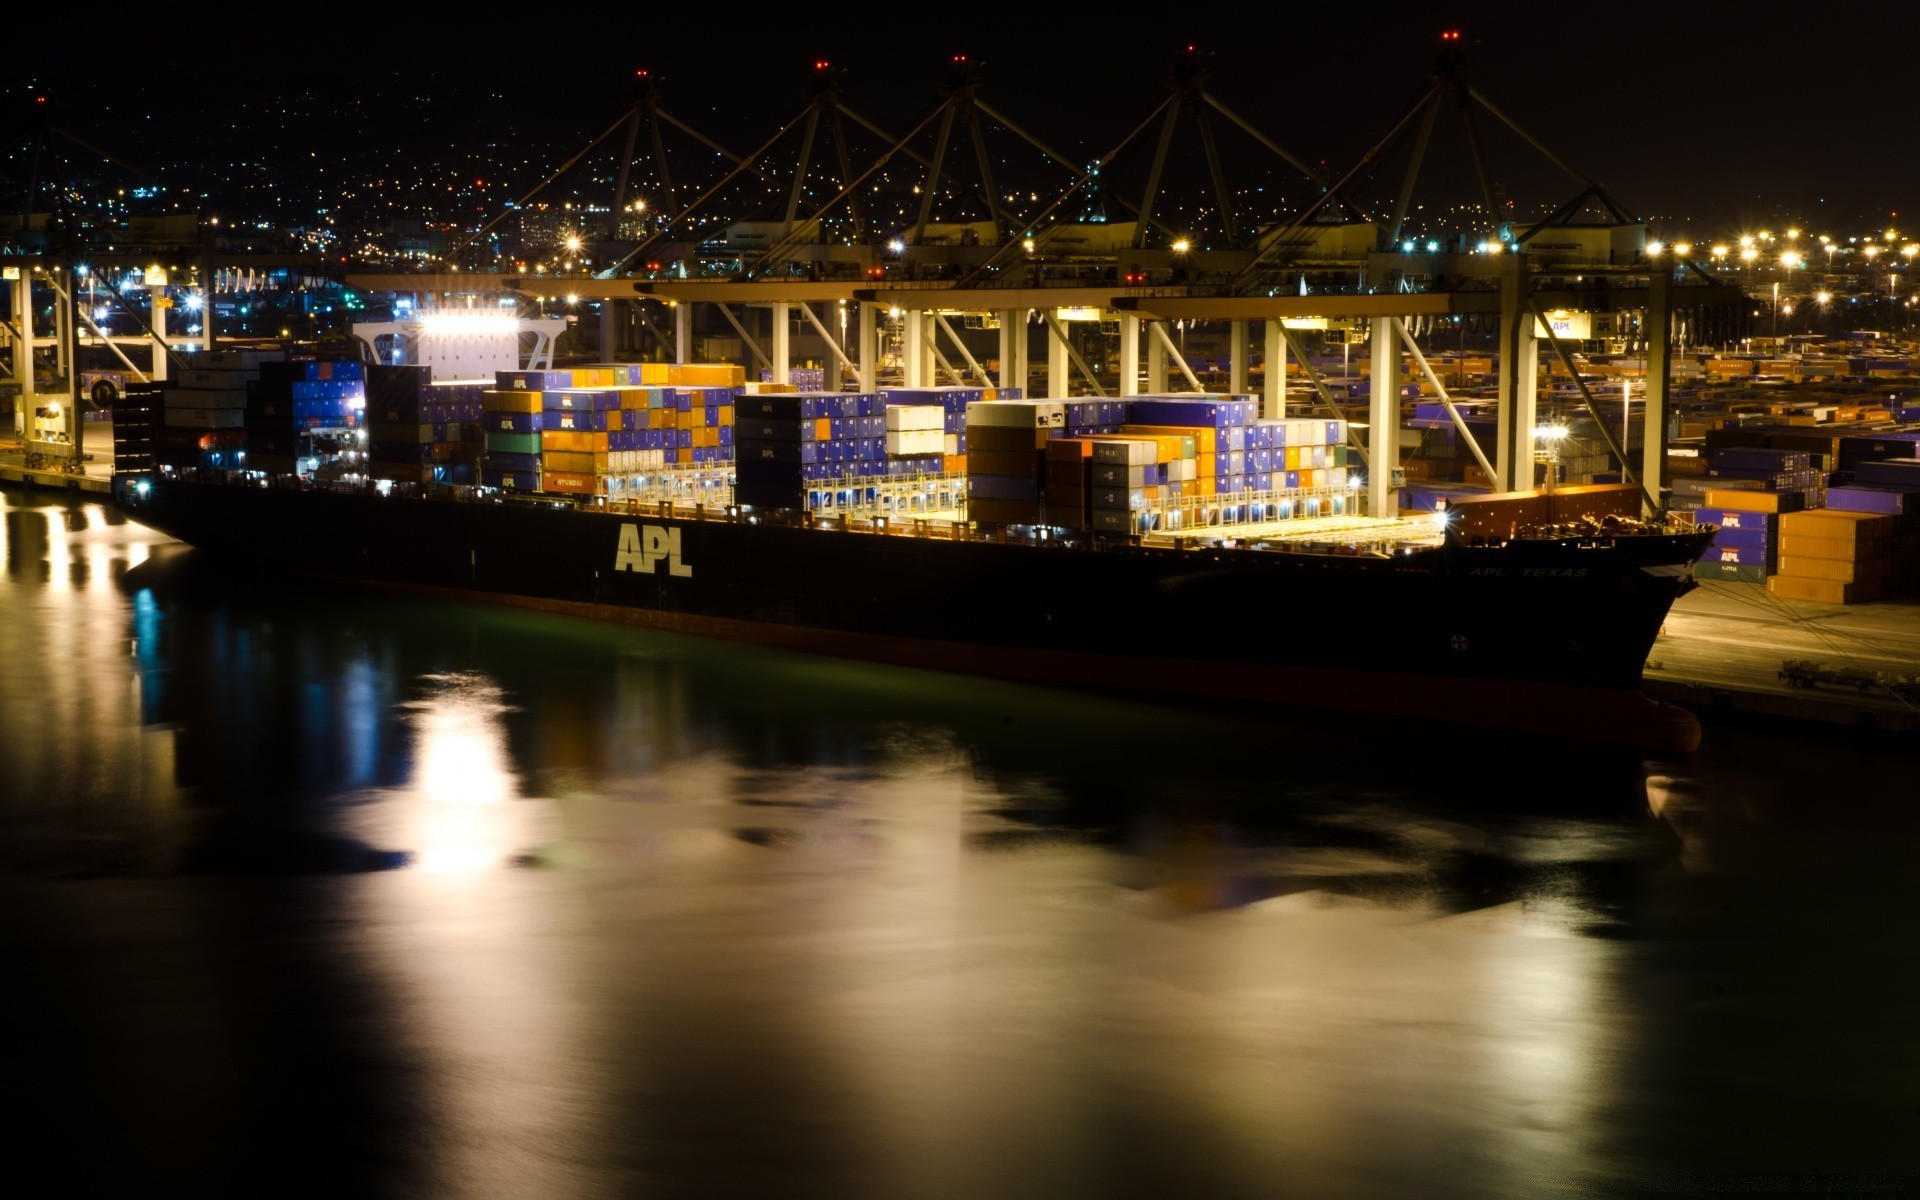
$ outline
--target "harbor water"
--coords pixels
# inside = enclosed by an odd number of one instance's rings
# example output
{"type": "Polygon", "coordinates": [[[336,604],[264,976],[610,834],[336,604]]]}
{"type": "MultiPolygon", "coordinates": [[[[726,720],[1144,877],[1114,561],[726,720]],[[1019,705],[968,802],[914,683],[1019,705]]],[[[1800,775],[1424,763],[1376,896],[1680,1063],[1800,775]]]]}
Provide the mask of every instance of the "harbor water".
{"type": "MultiPolygon", "coordinates": [[[[1709,718],[1701,751],[1681,762],[1312,714],[1197,711],[756,650],[495,607],[230,571],[85,499],[0,490],[0,933],[6,938],[14,1180],[35,1196],[118,1192],[395,1197],[1510,1197],[1675,1194],[1899,1194],[1920,1182],[1912,996],[1920,977],[1920,759],[1910,741],[1709,718]]],[[[1365,636],[1326,613],[1237,613],[1221,624],[1281,636],[1365,636]]]]}

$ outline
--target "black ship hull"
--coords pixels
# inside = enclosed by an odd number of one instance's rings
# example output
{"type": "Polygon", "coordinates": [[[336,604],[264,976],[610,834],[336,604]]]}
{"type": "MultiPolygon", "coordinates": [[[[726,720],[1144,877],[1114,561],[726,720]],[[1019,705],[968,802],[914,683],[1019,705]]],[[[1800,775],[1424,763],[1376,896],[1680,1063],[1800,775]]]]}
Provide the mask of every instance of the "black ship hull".
{"type": "Polygon", "coordinates": [[[1037,544],[604,511],[536,501],[447,500],[160,478],[115,489],[131,518],[196,546],[277,568],[453,594],[748,643],[910,666],[1149,696],[1358,712],[1630,744],[1663,751],[1693,749],[1700,732],[1690,713],[1646,700],[1639,687],[1645,658],[1711,533],[1521,540],[1484,548],[1451,543],[1383,555],[1288,550],[1037,544]]]}

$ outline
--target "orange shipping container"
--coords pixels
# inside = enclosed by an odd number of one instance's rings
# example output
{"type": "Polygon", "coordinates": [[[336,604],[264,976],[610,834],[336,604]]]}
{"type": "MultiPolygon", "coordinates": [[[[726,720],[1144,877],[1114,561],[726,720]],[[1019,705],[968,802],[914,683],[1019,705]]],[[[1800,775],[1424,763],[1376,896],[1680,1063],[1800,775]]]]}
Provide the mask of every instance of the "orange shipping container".
{"type": "Polygon", "coordinates": [[[488,390],[483,392],[482,403],[483,410],[496,412],[537,413],[543,410],[542,393],[535,391],[513,390],[488,390]]]}
{"type": "Polygon", "coordinates": [[[605,494],[605,477],[582,473],[548,471],[542,477],[542,490],[555,493],[586,495],[605,494]]]}
{"type": "Polygon", "coordinates": [[[1865,602],[1877,598],[1875,589],[1859,584],[1817,579],[1808,579],[1790,576],[1775,575],[1768,578],[1767,585],[1769,593],[1780,598],[1840,604],[1865,602]]]}
{"type": "Polygon", "coordinates": [[[1779,561],[1777,574],[1804,579],[1815,579],[1849,583],[1856,582],[1858,569],[1854,561],[1829,559],[1782,556],[1779,561]]]}
{"type": "Polygon", "coordinates": [[[745,387],[745,368],[737,364],[668,364],[667,369],[667,379],[660,381],[675,386],[745,387]]]}
{"type": "Polygon", "coordinates": [[[1800,534],[1790,534],[1782,532],[1779,541],[1779,552],[1781,556],[1851,562],[1856,558],[1856,546],[1851,538],[1826,538],[1800,534]]]}
{"type": "Polygon", "coordinates": [[[1798,493],[1782,493],[1743,489],[1711,488],[1706,491],[1703,506],[1710,508],[1721,508],[1742,512],[1779,513],[1782,496],[1789,495],[1798,498],[1798,493]]]}
{"type": "Polygon", "coordinates": [[[1216,452],[1217,442],[1217,431],[1208,427],[1169,426],[1126,424],[1120,427],[1121,434],[1132,436],[1171,436],[1194,439],[1196,454],[1211,454],[1216,452]]]}
{"type": "Polygon", "coordinates": [[[1897,525],[1894,515],[1857,512],[1833,509],[1814,509],[1782,515],[1780,526],[1782,537],[1791,534],[1851,541],[1859,550],[1867,550],[1892,536],[1897,525]]]}
{"type": "Polygon", "coordinates": [[[561,451],[607,451],[609,447],[609,438],[607,433],[581,431],[543,430],[540,436],[542,452],[561,451]]]}

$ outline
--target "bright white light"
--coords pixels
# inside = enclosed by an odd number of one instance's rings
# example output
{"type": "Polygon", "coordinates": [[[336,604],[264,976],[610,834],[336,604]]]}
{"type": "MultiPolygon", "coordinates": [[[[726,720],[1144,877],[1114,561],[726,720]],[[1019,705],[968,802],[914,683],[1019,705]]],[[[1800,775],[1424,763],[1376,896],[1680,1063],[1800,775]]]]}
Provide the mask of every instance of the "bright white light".
{"type": "Polygon", "coordinates": [[[894,238],[888,242],[887,247],[890,252],[897,254],[903,253],[905,248],[905,244],[903,240],[899,238],[894,238]]]}
{"type": "Polygon", "coordinates": [[[1556,442],[1568,436],[1569,431],[1566,426],[1554,424],[1543,424],[1535,427],[1534,436],[1539,440],[1549,442],[1556,442]]]}
{"type": "Polygon", "coordinates": [[[428,333],[447,335],[467,335],[517,332],[519,327],[517,318],[492,311],[477,310],[473,311],[438,312],[422,314],[421,323],[428,333]]]}
{"type": "Polygon", "coordinates": [[[1647,245],[1647,252],[1649,256],[1657,256],[1661,254],[1665,248],[1662,242],[1658,240],[1652,240],[1647,245]]]}
{"type": "Polygon", "coordinates": [[[1182,238],[1177,240],[1173,243],[1171,248],[1174,253],[1179,254],[1185,254],[1190,250],[1191,246],[1189,239],[1182,238]]]}
{"type": "Polygon", "coordinates": [[[204,303],[203,297],[199,294],[195,293],[187,296],[184,301],[184,305],[189,311],[198,312],[202,310],[204,303]]]}

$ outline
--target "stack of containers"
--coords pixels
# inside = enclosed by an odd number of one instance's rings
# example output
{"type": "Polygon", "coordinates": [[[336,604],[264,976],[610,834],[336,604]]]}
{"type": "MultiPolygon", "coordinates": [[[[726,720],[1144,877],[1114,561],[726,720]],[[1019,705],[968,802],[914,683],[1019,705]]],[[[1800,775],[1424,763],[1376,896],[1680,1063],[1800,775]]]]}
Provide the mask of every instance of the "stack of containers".
{"type": "Polygon", "coordinates": [[[805,415],[810,406],[796,393],[750,393],[739,397],[734,434],[736,503],[750,507],[800,508],[805,488],[803,443],[813,428],[814,418],[805,415]]]}
{"type": "Polygon", "coordinates": [[[1920,587],[1920,517],[1827,508],[1788,513],[1781,517],[1779,571],[1766,581],[1769,593],[1781,598],[1840,604],[1859,603],[1910,594],[1920,587]]]}
{"type": "Polygon", "coordinates": [[[1152,514],[1163,511],[1170,496],[1168,481],[1168,443],[1176,444],[1172,455],[1177,455],[1180,438],[1135,437],[1108,435],[1091,438],[1090,489],[1088,500],[1089,527],[1095,531],[1118,533],[1146,532],[1156,524],[1152,514]]]}
{"type": "Polygon", "coordinates": [[[946,413],[940,406],[932,404],[913,404],[888,401],[884,410],[884,448],[891,469],[898,466],[904,474],[939,474],[952,457],[945,453],[949,435],[945,432],[946,413]]]}
{"type": "Polygon", "coordinates": [[[164,385],[156,382],[130,383],[119,391],[112,405],[114,456],[114,470],[118,472],[148,471],[155,467],[156,426],[163,401],[164,385]]]}
{"type": "MultiPolygon", "coordinates": [[[[797,392],[801,390],[817,394],[826,390],[826,368],[789,367],[787,385],[797,392]]],[[[760,373],[759,382],[763,384],[773,383],[771,370],[763,368],[760,373]]]]}
{"type": "Polygon", "coordinates": [[[545,415],[543,389],[568,387],[573,379],[570,371],[505,371],[496,373],[496,386],[482,394],[482,426],[485,451],[480,475],[483,485],[513,491],[536,492],[541,489],[541,438],[545,415]]]}
{"type": "Polygon", "coordinates": [[[1115,434],[1128,419],[1129,401],[1108,399],[1063,400],[1065,415],[1064,437],[1075,438],[1104,434],[1115,434]]]}
{"type": "Polygon", "coordinates": [[[1920,516],[1920,459],[1903,458],[1859,462],[1853,466],[1850,483],[1827,488],[1827,507],[1853,511],[1920,516]]]}
{"type": "Polygon", "coordinates": [[[712,469],[732,461],[737,398],[746,390],[742,368],[732,364],[615,363],[545,371],[502,371],[481,398],[486,455],[481,475],[485,484],[510,490],[619,498],[637,492],[645,479],[682,468],[712,469]]]}
{"type": "Polygon", "coordinates": [[[241,465],[246,447],[247,386],[259,378],[260,366],[267,356],[263,352],[234,350],[197,354],[178,378],[165,382],[161,398],[161,416],[153,445],[156,462],[161,466],[233,468],[241,465]]]}
{"type": "Polygon", "coordinates": [[[486,381],[433,381],[428,367],[376,365],[367,368],[367,398],[368,474],[373,478],[399,482],[473,484],[478,478],[486,381]]]}
{"type": "Polygon", "coordinates": [[[1197,440],[1196,453],[1211,454],[1211,461],[1196,473],[1194,494],[1221,497],[1224,504],[1237,505],[1247,493],[1276,492],[1273,509],[1231,514],[1231,519],[1283,519],[1344,514],[1348,507],[1347,431],[1345,421],[1310,418],[1264,420],[1257,418],[1258,405],[1251,397],[1196,398],[1186,397],[1152,397],[1132,401],[1129,422],[1123,429],[1149,428],[1190,434],[1197,440]]]}
{"type": "Polygon", "coordinates": [[[303,440],[322,430],[349,431],[360,423],[366,399],[366,367],[356,359],[265,359],[258,364],[258,376],[246,384],[246,417],[249,447],[249,466],[266,471],[296,473],[303,440]]]}
{"type": "Polygon", "coordinates": [[[1771,511],[1788,512],[1821,505],[1820,492],[1826,477],[1812,462],[1812,453],[1802,450],[1765,447],[1722,446],[1711,450],[1707,478],[1714,483],[1726,480],[1756,480],[1765,491],[1782,494],[1781,506],[1771,511]]]}
{"type": "MultiPolygon", "coordinates": [[[[736,403],[745,386],[715,383],[711,372],[700,382],[662,386],[655,380],[688,376],[703,365],[627,364],[611,389],[618,397],[605,420],[605,444],[573,444],[566,439],[547,439],[545,448],[576,452],[592,449],[604,450],[609,456],[606,470],[615,481],[600,494],[614,494],[636,484],[637,477],[670,471],[676,467],[709,468],[731,461],[736,403]]],[[[548,432],[570,430],[581,422],[562,419],[549,423],[548,432]]]]}
{"type": "Polygon", "coordinates": [[[992,524],[1037,524],[1046,520],[1042,494],[1048,440],[1065,430],[1066,412],[1062,401],[998,399],[968,403],[965,414],[968,487],[968,516],[973,521],[992,524]]]}
{"type": "Polygon", "coordinates": [[[1712,550],[1693,567],[1695,578],[1760,583],[1778,560],[1778,537],[1785,529],[1778,517],[1805,509],[1804,492],[1767,489],[1758,479],[1721,478],[1717,486],[1707,489],[1693,515],[1698,523],[1720,525],[1712,550]],[[1736,520],[1740,531],[1734,533],[1729,527],[1736,520]],[[1766,543],[1773,542],[1771,557],[1766,543]]]}
{"type": "MultiPolygon", "coordinates": [[[[616,389],[620,396],[618,420],[609,419],[610,428],[605,439],[610,471],[627,478],[660,473],[678,464],[681,436],[685,431],[691,453],[693,396],[687,395],[684,409],[677,388],[649,385],[630,385],[616,389]]],[[[567,439],[547,436],[553,431],[543,432],[543,449],[564,450],[567,439]]],[[[727,444],[730,449],[733,396],[729,390],[725,410],[727,444]]],[[[713,436],[717,442],[722,435],[717,431],[713,436]]],[[[699,450],[702,460],[709,451],[699,450]]]]}
{"type": "Polygon", "coordinates": [[[1693,519],[1700,524],[1717,526],[1718,530],[1712,543],[1694,568],[1695,578],[1763,585],[1778,565],[1781,514],[1722,507],[1702,507],[1694,511],[1693,519]]]}
{"type": "Polygon", "coordinates": [[[1093,436],[1069,436],[1048,439],[1044,452],[1044,496],[1048,523],[1055,526],[1083,531],[1092,529],[1091,499],[1094,490],[1092,453],[1095,440],[1093,436]]]}
{"type": "Polygon", "coordinates": [[[570,495],[604,496],[614,489],[609,486],[611,444],[608,433],[622,428],[621,392],[613,386],[596,386],[602,372],[575,371],[580,386],[546,389],[541,392],[540,471],[542,492],[570,495]]]}
{"type": "Polygon", "coordinates": [[[1852,471],[1859,463],[1889,460],[1906,460],[1920,457],[1920,430],[1886,430],[1867,435],[1843,436],[1837,440],[1835,468],[1844,471],[1852,471]]]}
{"type": "Polygon", "coordinates": [[[952,473],[965,472],[968,447],[966,435],[966,412],[969,404],[1000,399],[1020,399],[1019,389],[989,389],[958,386],[884,389],[880,394],[889,410],[894,405],[938,406],[942,414],[942,471],[952,473]]]}
{"type": "Polygon", "coordinates": [[[731,460],[733,431],[737,415],[737,398],[743,389],[730,385],[681,383],[673,386],[676,430],[674,463],[683,466],[708,467],[731,460]]]}
{"type": "MultiPolygon", "coordinates": [[[[1164,482],[1169,485],[1169,498],[1214,496],[1218,487],[1215,472],[1215,448],[1219,443],[1218,430],[1208,426],[1166,425],[1128,423],[1121,426],[1120,437],[1145,437],[1155,439],[1161,449],[1155,461],[1166,468],[1164,482]]],[[[1095,476],[1095,483],[1107,482],[1095,476]]],[[[1177,519],[1168,524],[1178,524],[1177,519]]]]}
{"type": "Polygon", "coordinates": [[[800,508],[812,506],[807,493],[848,477],[884,475],[886,471],[886,432],[880,397],[870,393],[811,393],[740,395],[733,435],[736,478],[735,498],[738,503],[755,507],[800,508]]]}

